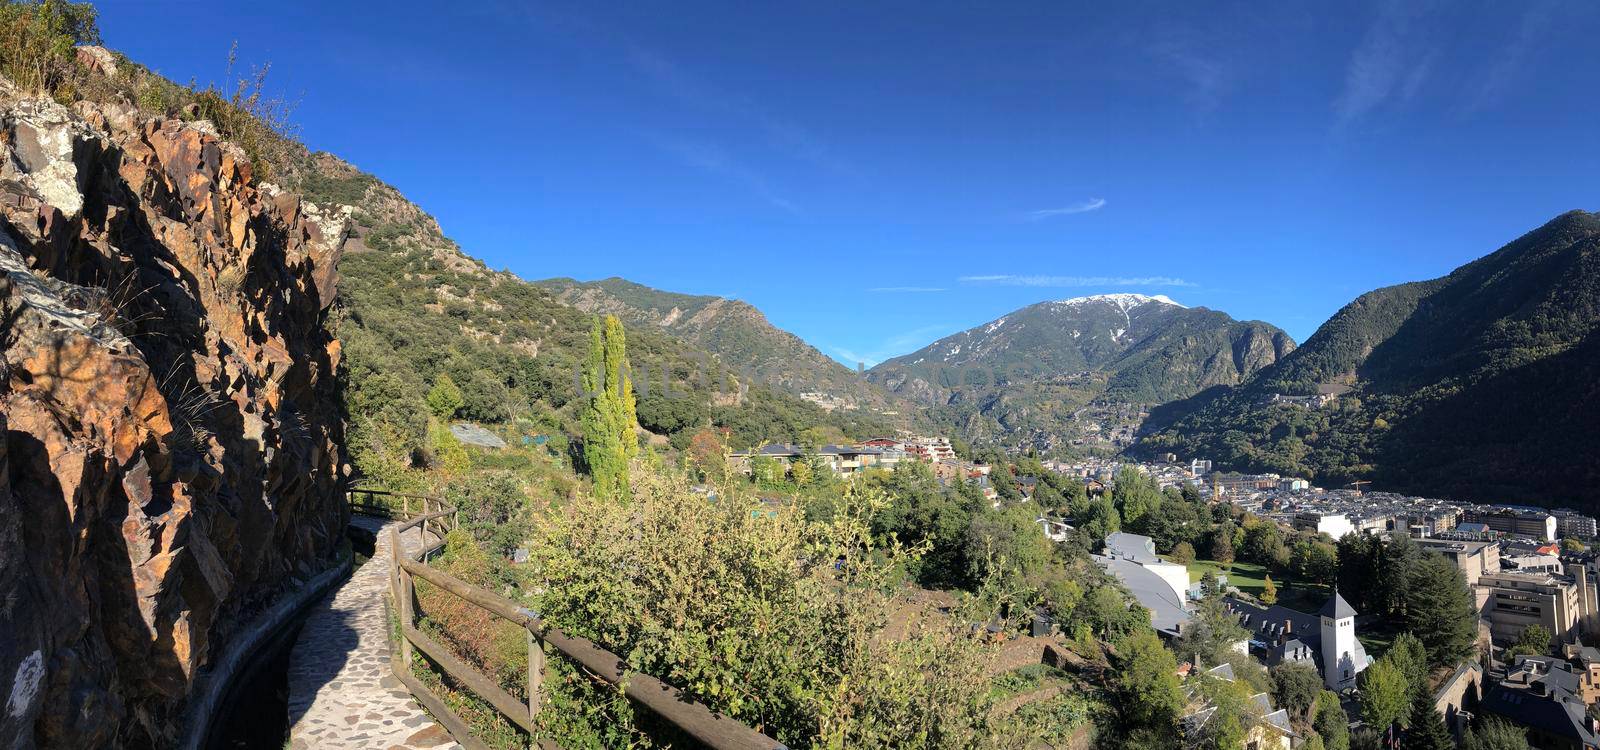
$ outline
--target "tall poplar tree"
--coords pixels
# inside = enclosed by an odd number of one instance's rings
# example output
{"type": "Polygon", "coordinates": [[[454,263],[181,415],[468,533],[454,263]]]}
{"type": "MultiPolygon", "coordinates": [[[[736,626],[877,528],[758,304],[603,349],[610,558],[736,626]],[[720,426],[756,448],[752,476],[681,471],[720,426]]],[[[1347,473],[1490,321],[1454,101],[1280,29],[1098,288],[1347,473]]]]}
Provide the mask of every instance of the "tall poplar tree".
{"type": "Polygon", "coordinates": [[[623,326],[615,316],[607,315],[603,322],[597,318],[591,333],[590,350],[581,385],[588,400],[580,418],[584,439],[584,457],[598,496],[614,498],[626,497],[629,461],[638,453],[636,401],[632,386],[623,326]]]}

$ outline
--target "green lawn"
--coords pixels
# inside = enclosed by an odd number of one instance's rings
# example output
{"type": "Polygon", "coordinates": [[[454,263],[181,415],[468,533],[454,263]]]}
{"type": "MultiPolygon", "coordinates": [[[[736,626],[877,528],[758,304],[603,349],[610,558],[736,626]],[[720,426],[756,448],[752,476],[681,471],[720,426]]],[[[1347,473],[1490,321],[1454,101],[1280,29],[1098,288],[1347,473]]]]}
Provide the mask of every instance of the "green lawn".
{"type": "MultiPolygon", "coordinates": [[[[1208,571],[1227,578],[1228,584],[1252,596],[1261,597],[1267,572],[1263,565],[1241,561],[1225,564],[1211,560],[1196,560],[1187,565],[1191,583],[1200,581],[1208,571]]],[[[1278,604],[1307,613],[1315,614],[1323,605],[1330,594],[1329,588],[1320,584],[1297,582],[1291,577],[1274,577],[1274,583],[1278,590],[1278,604]]]]}
{"type": "Polygon", "coordinates": [[[1365,648],[1367,654],[1375,659],[1383,656],[1389,649],[1397,633],[1389,631],[1379,632],[1357,628],[1356,637],[1365,648]]]}

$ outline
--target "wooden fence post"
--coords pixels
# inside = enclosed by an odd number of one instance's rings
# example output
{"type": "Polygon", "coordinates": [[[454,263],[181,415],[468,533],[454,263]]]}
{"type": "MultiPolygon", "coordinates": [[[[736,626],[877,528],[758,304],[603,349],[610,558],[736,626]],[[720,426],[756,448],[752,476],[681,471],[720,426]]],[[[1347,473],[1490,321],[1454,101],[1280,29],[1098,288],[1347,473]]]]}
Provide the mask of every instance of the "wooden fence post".
{"type": "Polygon", "coordinates": [[[542,640],[529,628],[527,632],[528,646],[528,706],[530,718],[530,723],[535,721],[540,708],[543,673],[545,666],[545,657],[542,640]]]}
{"type": "Polygon", "coordinates": [[[400,549],[402,541],[401,535],[397,531],[392,538],[393,563],[398,573],[399,589],[396,593],[396,606],[401,625],[400,639],[401,663],[408,674],[410,673],[412,658],[412,647],[405,630],[415,625],[413,608],[414,598],[414,584],[411,575],[399,564],[403,556],[400,549]]]}

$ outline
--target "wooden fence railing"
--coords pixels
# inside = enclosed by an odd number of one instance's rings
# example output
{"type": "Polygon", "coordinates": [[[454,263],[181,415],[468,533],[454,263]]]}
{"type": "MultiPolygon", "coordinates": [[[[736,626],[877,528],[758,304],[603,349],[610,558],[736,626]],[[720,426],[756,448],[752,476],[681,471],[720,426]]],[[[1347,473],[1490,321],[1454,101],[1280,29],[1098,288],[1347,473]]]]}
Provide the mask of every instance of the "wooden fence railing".
{"type": "MultiPolygon", "coordinates": [[[[626,696],[712,750],[788,750],[780,742],[692,700],[677,689],[651,676],[630,672],[624,660],[587,639],[569,635],[544,622],[538,614],[492,592],[471,585],[427,565],[426,560],[444,546],[444,535],[458,526],[457,510],[439,498],[354,488],[349,504],[353,511],[405,520],[390,530],[391,592],[400,620],[400,646],[393,651],[391,666],[395,676],[461,745],[469,750],[489,750],[458,715],[411,671],[413,649],[524,732],[534,734],[548,646],[606,683],[623,686],[626,696]],[[474,606],[526,630],[528,646],[527,701],[520,700],[419,629],[415,581],[417,577],[474,606]],[[402,547],[406,532],[417,531],[418,546],[408,554],[402,547]],[[357,495],[365,496],[366,502],[356,502],[357,495]]],[[[541,741],[540,748],[555,746],[541,741]]]]}

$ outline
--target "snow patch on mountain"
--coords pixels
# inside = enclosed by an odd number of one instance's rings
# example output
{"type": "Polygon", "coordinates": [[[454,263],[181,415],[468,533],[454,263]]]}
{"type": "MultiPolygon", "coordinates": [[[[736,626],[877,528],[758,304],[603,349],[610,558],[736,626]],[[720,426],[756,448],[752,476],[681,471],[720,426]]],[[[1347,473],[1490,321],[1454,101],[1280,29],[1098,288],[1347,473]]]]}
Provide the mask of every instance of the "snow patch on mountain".
{"type": "Polygon", "coordinates": [[[1099,302],[1115,305],[1125,313],[1133,308],[1150,303],[1157,303],[1182,307],[1187,307],[1164,295],[1147,295],[1132,293],[1113,293],[1072,298],[1055,302],[1059,305],[1076,306],[1099,302]]]}

